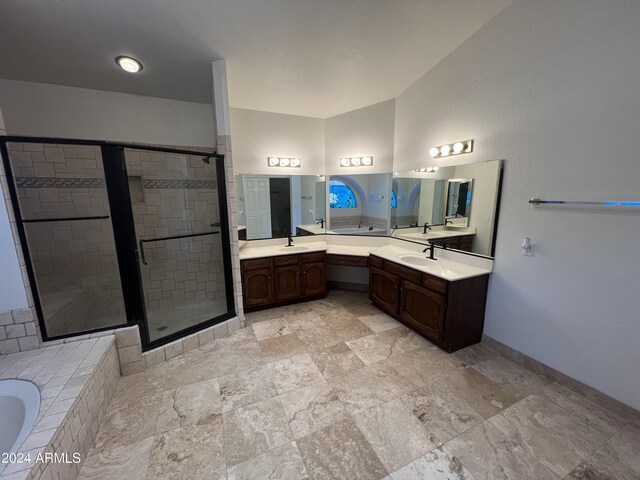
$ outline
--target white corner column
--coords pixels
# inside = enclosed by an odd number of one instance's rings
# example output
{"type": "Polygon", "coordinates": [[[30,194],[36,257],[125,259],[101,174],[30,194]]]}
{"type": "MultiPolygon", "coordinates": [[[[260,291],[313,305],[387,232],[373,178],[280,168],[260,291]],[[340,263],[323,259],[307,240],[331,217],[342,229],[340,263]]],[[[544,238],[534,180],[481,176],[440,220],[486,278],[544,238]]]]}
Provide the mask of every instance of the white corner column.
{"type": "Polygon", "coordinates": [[[245,327],[239,254],[239,244],[237,224],[237,212],[235,192],[235,180],[233,167],[230,126],[230,116],[227,80],[226,64],[225,60],[217,60],[212,63],[214,112],[217,129],[217,152],[225,156],[225,169],[229,224],[231,241],[232,269],[234,284],[234,293],[237,314],[241,328],[245,327]]]}

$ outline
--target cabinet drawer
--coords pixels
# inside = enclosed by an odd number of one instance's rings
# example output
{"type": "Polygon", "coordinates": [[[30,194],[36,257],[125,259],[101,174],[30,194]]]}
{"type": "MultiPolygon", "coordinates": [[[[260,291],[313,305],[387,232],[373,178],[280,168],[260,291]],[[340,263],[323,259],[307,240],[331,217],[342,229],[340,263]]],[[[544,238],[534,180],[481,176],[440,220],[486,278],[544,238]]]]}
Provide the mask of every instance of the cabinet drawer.
{"type": "Polygon", "coordinates": [[[274,257],[274,265],[277,266],[295,265],[299,263],[299,255],[285,255],[287,256],[282,256],[274,257]]]}
{"type": "Polygon", "coordinates": [[[369,258],[369,262],[370,266],[371,266],[382,269],[383,265],[383,259],[379,257],[372,255],[369,258]]]}
{"type": "Polygon", "coordinates": [[[390,262],[385,262],[384,271],[398,276],[406,280],[408,280],[419,285],[421,281],[421,272],[390,262]]]}
{"type": "Polygon", "coordinates": [[[345,255],[327,254],[327,264],[346,266],[365,267],[369,266],[368,265],[368,258],[364,257],[349,255],[345,255]]]}
{"type": "Polygon", "coordinates": [[[422,285],[427,288],[434,291],[439,292],[443,294],[447,292],[446,291],[447,281],[427,274],[423,274],[422,279],[422,285]]]}
{"type": "Polygon", "coordinates": [[[270,256],[265,258],[260,258],[243,260],[241,263],[243,270],[253,270],[263,268],[269,268],[271,264],[271,260],[270,256]]]}
{"type": "Polygon", "coordinates": [[[323,252],[316,252],[312,253],[302,254],[302,262],[305,263],[320,262],[324,262],[325,260],[326,252],[322,251],[323,252]]]}

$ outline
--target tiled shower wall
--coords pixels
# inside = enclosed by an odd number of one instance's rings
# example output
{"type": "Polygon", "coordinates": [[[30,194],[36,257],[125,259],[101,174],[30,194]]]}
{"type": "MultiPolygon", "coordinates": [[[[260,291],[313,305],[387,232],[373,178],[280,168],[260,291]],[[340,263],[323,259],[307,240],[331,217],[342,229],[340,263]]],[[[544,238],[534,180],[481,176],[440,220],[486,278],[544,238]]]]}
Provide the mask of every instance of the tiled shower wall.
{"type": "Polygon", "coordinates": [[[35,223],[24,223],[48,333],[52,336],[117,325],[126,323],[123,301],[102,163],[100,148],[93,146],[20,143],[9,143],[8,148],[23,220],[106,216],[107,219],[35,223]]]}
{"type": "MultiPolygon", "coordinates": [[[[28,302],[28,308],[0,311],[0,355],[35,349],[39,347],[41,339],[38,322],[37,322],[32,308],[33,300],[29,286],[29,279],[26,272],[25,261],[21,251],[20,242],[8,188],[6,176],[3,163],[0,158],[0,188],[6,208],[23,280],[23,284],[28,302]]],[[[0,135],[6,135],[3,117],[0,109],[0,135]]],[[[10,255],[14,252],[2,252],[3,255],[10,255]]]]}
{"type": "MultiPolygon", "coordinates": [[[[215,162],[205,163],[200,156],[195,156],[127,149],[125,153],[137,239],[152,240],[170,236],[220,231],[220,221],[215,162]]],[[[143,243],[147,265],[141,265],[147,305],[150,310],[172,308],[204,302],[222,301],[226,300],[221,238],[219,234],[150,242],[143,243]]]]}

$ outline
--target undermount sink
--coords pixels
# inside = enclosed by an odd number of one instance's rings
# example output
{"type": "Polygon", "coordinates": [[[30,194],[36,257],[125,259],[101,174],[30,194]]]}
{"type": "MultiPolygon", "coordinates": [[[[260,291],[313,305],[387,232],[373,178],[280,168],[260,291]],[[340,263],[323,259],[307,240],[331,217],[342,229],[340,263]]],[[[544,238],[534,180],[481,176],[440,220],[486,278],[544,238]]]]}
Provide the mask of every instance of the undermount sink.
{"type": "Polygon", "coordinates": [[[420,266],[433,266],[436,261],[428,258],[416,255],[403,255],[397,258],[403,262],[408,264],[420,266]]]}
{"type": "Polygon", "coordinates": [[[290,247],[284,246],[280,248],[281,251],[289,253],[300,252],[309,250],[309,247],[305,246],[292,246],[290,247]]]}

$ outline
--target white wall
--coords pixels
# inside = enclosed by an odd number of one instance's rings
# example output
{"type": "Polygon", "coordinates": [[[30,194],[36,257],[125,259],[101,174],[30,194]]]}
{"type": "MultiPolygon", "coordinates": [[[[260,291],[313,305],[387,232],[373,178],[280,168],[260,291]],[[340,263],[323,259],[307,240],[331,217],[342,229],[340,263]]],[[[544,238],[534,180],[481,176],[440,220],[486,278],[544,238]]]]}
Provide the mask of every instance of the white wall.
{"type": "Polygon", "coordinates": [[[393,168],[395,100],[390,100],[326,119],[326,175],[333,175],[341,174],[346,175],[376,173],[391,173],[393,168]],[[340,167],[339,162],[340,157],[350,157],[352,156],[373,156],[374,164],[370,167],[340,167]]]}
{"type": "Polygon", "coordinates": [[[362,215],[378,218],[387,219],[387,228],[389,224],[391,205],[391,174],[380,174],[368,175],[367,189],[365,192],[367,196],[362,211],[362,215]],[[382,196],[384,198],[380,200],[372,197],[382,196]]]}
{"type": "MultiPolygon", "coordinates": [[[[9,220],[5,195],[0,195],[0,253],[0,286],[0,312],[24,308],[28,307],[28,304],[16,248],[9,220]]],[[[0,108],[0,135],[7,134],[4,128],[3,113],[0,108]]]]}
{"type": "Polygon", "coordinates": [[[500,161],[494,161],[455,166],[455,178],[462,179],[473,179],[471,203],[469,215],[469,227],[476,227],[476,232],[473,242],[473,252],[485,255],[491,255],[491,248],[499,175],[500,161]]]}
{"type": "Polygon", "coordinates": [[[325,128],[323,119],[232,108],[230,117],[234,167],[235,173],[248,173],[274,175],[312,175],[324,173],[325,135],[325,128]],[[267,160],[269,156],[296,157],[301,158],[302,163],[300,168],[276,168],[267,166],[267,160]]]}
{"type": "Polygon", "coordinates": [[[199,146],[206,147],[215,145],[215,123],[211,105],[63,86],[0,79],[0,105],[4,112],[7,132],[12,135],[44,136],[186,146],[199,146]]]}
{"type": "Polygon", "coordinates": [[[639,199],[640,163],[636,146],[640,123],[640,97],[637,86],[640,75],[640,30],[636,24],[640,14],[640,2],[585,0],[578,2],[547,0],[517,0],[396,99],[395,170],[415,168],[426,157],[430,146],[475,137],[475,153],[462,156],[472,161],[506,158],[494,272],[490,284],[485,333],[636,408],[640,408],[640,295],[639,211],[535,207],[526,202],[532,197],[559,199],[639,199]],[[536,242],[535,257],[522,257],[520,245],[525,234],[536,242]]]}

